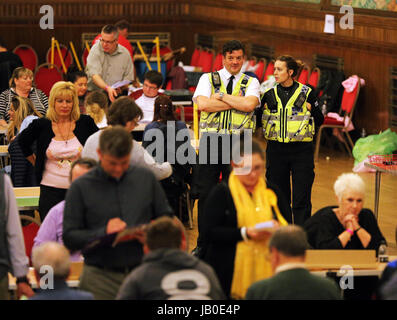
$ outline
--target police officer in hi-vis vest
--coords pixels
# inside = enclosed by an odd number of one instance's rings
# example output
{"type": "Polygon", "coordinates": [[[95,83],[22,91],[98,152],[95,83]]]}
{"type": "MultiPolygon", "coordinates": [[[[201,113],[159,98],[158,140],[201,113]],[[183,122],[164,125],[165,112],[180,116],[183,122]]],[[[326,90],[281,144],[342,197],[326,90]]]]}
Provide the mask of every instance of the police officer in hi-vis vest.
{"type": "Polygon", "coordinates": [[[315,126],[320,126],[324,120],[314,93],[311,88],[294,80],[301,65],[291,56],[284,55],[277,58],[275,63],[274,74],[277,85],[265,92],[262,98],[262,127],[264,135],[267,140],[266,159],[266,177],[268,181],[279,187],[291,204],[291,175],[292,177],[292,210],[293,216],[289,221],[301,226],[311,215],[311,192],[314,176],[313,138],[315,131],[315,126]]]}
{"type": "Polygon", "coordinates": [[[218,183],[221,173],[223,181],[227,182],[231,170],[230,165],[232,135],[242,133],[244,129],[253,130],[256,125],[254,112],[256,107],[260,107],[260,100],[259,83],[257,79],[244,74],[240,71],[244,61],[245,49],[241,42],[232,39],[223,45],[223,68],[217,72],[202,74],[192,100],[197,104],[200,111],[200,128],[201,136],[199,153],[207,151],[206,164],[200,164],[197,184],[199,193],[198,212],[198,226],[199,236],[197,242],[197,247],[192,253],[202,258],[205,241],[203,234],[205,228],[203,215],[205,202],[211,190],[218,183]],[[215,141],[218,148],[211,148],[210,140],[215,141]],[[230,141],[222,145],[222,141],[230,141]],[[225,150],[226,144],[229,150],[225,150]]]}

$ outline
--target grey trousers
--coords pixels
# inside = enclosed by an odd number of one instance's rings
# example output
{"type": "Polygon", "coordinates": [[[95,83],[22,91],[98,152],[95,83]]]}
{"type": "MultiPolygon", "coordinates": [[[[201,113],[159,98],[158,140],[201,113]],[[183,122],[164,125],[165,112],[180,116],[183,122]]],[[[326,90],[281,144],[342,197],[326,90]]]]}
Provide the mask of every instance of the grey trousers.
{"type": "Polygon", "coordinates": [[[124,273],[115,272],[108,270],[106,270],[84,264],[83,270],[80,279],[79,289],[91,292],[94,296],[95,300],[114,300],[122,283],[129,273],[128,272],[124,273]]]}

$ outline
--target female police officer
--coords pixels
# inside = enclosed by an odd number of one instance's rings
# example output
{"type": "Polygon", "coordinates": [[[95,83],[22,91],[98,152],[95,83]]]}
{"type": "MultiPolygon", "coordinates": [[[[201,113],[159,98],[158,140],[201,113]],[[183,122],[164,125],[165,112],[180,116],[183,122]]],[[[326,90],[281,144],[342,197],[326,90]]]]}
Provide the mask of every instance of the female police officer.
{"type": "Polygon", "coordinates": [[[316,126],[321,125],[324,119],[313,92],[311,88],[292,79],[297,75],[300,65],[292,56],[283,55],[277,58],[275,65],[274,74],[277,85],[265,92],[262,98],[262,106],[263,110],[262,121],[264,136],[268,140],[266,154],[266,176],[268,181],[279,187],[291,204],[291,191],[290,178],[292,174],[292,206],[293,220],[288,221],[302,226],[305,221],[311,216],[311,190],[314,179],[314,163],[312,142],[316,126]]]}

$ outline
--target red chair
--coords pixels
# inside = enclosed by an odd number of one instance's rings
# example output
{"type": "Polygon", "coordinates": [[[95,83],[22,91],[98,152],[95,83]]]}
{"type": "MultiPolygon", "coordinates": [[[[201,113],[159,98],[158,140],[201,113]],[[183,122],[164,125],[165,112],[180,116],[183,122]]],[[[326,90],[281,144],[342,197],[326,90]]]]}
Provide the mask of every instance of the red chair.
{"type": "Polygon", "coordinates": [[[214,71],[218,71],[222,69],[223,67],[223,57],[222,53],[218,53],[215,58],[212,70],[214,73],[214,71]]]}
{"type": "Polygon", "coordinates": [[[298,77],[297,81],[305,85],[308,83],[309,73],[309,68],[305,65],[302,69],[298,77]]]}
{"type": "Polygon", "coordinates": [[[20,215],[20,217],[22,225],[22,230],[24,238],[25,250],[26,254],[29,259],[30,264],[31,266],[31,255],[34,242],[34,238],[35,238],[39,230],[41,224],[40,219],[41,218],[37,218],[38,214],[37,215],[35,211],[35,218],[25,215],[20,215]],[[30,224],[25,224],[28,223],[30,224]]]}
{"type": "Polygon", "coordinates": [[[14,48],[13,53],[17,54],[20,58],[22,61],[24,67],[29,69],[33,72],[35,70],[38,64],[38,57],[36,51],[29,45],[25,44],[21,44],[14,48]]]}
{"type": "Polygon", "coordinates": [[[198,67],[201,67],[203,73],[204,72],[211,72],[211,70],[213,62],[213,58],[214,54],[212,50],[208,49],[207,50],[203,50],[200,55],[198,63],[198,67]]]}
{"type": "Polygon", "coordinates": [[[308,85],[310,85],[314,88],[312,89],[316,89],[318,86],[320,78],[320,69],[317,67],[313,69],[308,80],[308,85]]]}
{"type": "Polygon", "coordinates": [[[266,65],[266,60],[264,58],[260,58],[255,71],[255,75],[257,76],[259,82],[261,83],[263,79],[265,67],[266,65]]]}
{"type": "Polygon", "coordinates": [[[254,56],[253,56],[249,58],[248,63],[248,67],[254,67],[257,63],[257,58],[254,56]]]}
{"type": "Polygon", "coordinates": [[[199,61],[201,53],[201,49],[200,47],[196,47],[194,50],[191,60],[191,61],[190,65],[192,66],[196,66],[196,68],[199,64],[199,61]]]}
{"type": "MultiPolygon", "coordinates": [[[[72,55],[70,51],[65,45],[61,44],[59,44],[62,57],[63,58],[66,69],[68,69],[71,64],[73,64],[74,60],[72,55]]],[[[54,48],[54,65],[55,65],[61,70],[63,70],[62,64],[56,46],[54,48]]],[[[46,59],[47,63],[51,64],[51,48],[49,48],[46,55],[46,59]]]]}
{"type": "Polygon", "coordinates": [[[317,161],[318,157],[321,139],[322,130],[326,128],[336,128],[339,132],[339,136],[343,139],[343,143],[351,157],[354,144],[347,130],[346,129],[352,121],[353,113],[355,108],[359,93],[360,89],[360,77],[355,88],[352,92],[347,92],[345,88],[343,95],[339,114],[344,117],[342,121],[326,116],[325,116],[323,124],[321,125],[317,134],[315,150],[315,161],[317,161]],[[344,136],[345,134],[347,138],[347,141],[344,136]]]}
{"type": "Polygon", "coordinates": [[[269,80],[268,79],[268,77],[274,74],[274,65],[275,61],[273,60],[271,60],[268,64],[266,68],[265,75],[264,73],[263,81],[269,80]]]}
{"type": "Polygon", "coordinates": [[[82,60],[84,67],[86,66],[87,62],[87,58],[89,53],[87,48],[84,48],[82,56],[82,60]]]}
{"type": "Polygon", "coordinates": [[[48,97],[50,92],[50,91],[53,85],[54,84],[59,81],[63,81],[63,75],[62,73],[56,65],[52,65],[51,69],[51,64],[47,63],[44,63],[37,67],[34,74],[34,80],[36,84],[37,88],[41,89],[48,97]]]}
{"type": "MultiPolygon", "coordinates": [[[[184,109],[184,113],[185,121],[186,123],[190,122],[193,122],[193,115],[194,111],[193,107],[187,106],[182,106],[184,109]]],[[[177,108],[176,111],[176,113],[179,119],[181,119],[181,113],[180,108],[177,108]]],[[[198,111],[198,119],[200,119],[200,117],[201,111],[198,111]]]]}

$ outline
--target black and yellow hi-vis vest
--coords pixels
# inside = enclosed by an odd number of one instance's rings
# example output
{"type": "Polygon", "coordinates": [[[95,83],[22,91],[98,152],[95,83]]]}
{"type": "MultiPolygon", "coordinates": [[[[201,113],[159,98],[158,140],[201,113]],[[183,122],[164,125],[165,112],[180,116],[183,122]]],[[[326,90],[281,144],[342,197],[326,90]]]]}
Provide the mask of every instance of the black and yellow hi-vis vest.
{"type": "Polygon", "coordinates": [[[284,109],[282,103],[282,102],[277,93],[277,86],[268,90],[271,90],[270,95],[272,101],[267,101],[266,105],[263,111],[262,120],[263,133],[266,139],[285,143],[292,142],[312,142],[315,131],[314,120],[310,112],[307,108],[307,99],[311,91],[311,88],[298,82],[298,87],[288,101],[284,109]]]}
{"type": "MultiPolygon", "coordinates": [[[[234,109],[216,112],[206,112],[202,111],[200,117],[200,132],[206,132],[228,134],[239,134],[242,130],[247,129],[254,130],[256,121],[254,112],[244,112],[234,109]]],[[[235,86],[232,93],[233,96],[245,96],[246,90],[253,78],[247,75],[243,75],[239,80],[235,86]]],[[[207,73],[212,87],[212,94],[220,92],[227,93],[226,88],[221,80],[218,72],[211,73],[207,73]]]]}

